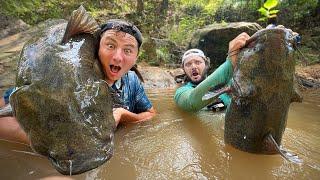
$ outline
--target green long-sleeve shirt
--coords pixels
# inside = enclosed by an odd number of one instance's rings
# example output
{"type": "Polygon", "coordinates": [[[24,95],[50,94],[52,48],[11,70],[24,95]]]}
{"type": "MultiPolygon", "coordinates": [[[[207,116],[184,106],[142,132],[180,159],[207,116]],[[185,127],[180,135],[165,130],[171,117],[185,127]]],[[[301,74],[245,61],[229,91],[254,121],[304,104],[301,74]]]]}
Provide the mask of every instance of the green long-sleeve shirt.
{"type": "MultiPolygon", "coordinates": [[[[210,75],[203,81],[200,84],[196,85],[192,84],[194,83],[189,82],[176,90],[175,94],[174,99],[177,105],[181,108],[187,111],[198,111],[212,102],[211,98],[210,100],[202,101],[202,97],[207,93],[210,88],[214,87],[219,84],[229,84],[233,74],[233,70],[231,61],[228,57],[227,60],[221,65],[210,75]]],[[[224,102],[224,104],[228,106],[231,102],[231,98],[226,94],[223,94],[218,97],[224,102]]]]}

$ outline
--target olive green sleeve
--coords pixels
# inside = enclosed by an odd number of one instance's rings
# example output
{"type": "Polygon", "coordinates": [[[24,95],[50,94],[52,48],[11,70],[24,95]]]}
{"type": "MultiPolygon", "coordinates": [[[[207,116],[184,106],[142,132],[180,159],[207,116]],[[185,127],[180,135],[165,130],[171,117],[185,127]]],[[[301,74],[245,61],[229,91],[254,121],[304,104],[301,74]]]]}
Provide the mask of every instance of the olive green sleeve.
{"type": "MultiPolygon", "coordinates": [[[[233,70],[231,61],[228,57],[227,60],[221,65],[211,74],[203,81],[194,88],[190,86],[183,86],[177,89],[175,93],[174,100],[179,107],[187,111],[198,111],[213,101],[211,100],[202,101],[202,97],[207,93],[209,89],[219,84],[227,84],[230,80],[233,74],[233,70]]],[[[225,96],[226,95],[222,96],[221,97],[224,102],[227,101],[231,101],[225,96]]]]}

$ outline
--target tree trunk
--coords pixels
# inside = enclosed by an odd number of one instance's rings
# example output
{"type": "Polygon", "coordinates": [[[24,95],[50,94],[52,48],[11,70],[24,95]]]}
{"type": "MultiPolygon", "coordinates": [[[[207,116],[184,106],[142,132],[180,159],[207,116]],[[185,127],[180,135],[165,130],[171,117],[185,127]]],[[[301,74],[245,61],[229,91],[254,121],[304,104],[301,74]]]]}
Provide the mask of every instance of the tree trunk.
{"type": "Polygon", "coordinates": [[[144,4],[143,0],[137,0],[137,5],[136,8],[137,6],[136,12],[137,10],[137,14],[142,14],[144,10],[144,4]]]}

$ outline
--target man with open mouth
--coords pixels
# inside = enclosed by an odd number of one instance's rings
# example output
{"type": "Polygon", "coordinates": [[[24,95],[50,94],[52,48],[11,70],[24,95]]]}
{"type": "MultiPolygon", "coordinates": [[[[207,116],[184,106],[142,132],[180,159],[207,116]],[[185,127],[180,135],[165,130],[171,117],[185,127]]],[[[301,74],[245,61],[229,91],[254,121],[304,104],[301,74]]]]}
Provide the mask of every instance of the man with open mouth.
{"type": "Polygon", "coordinates": [[[146,95],[143,87],[137,75],[134,71],[129,70],[134,67],[138,57],[139,49],[142,43],[142,36],[140,30],[134,25],[123,20],[114,19],[108,21],[101,26],[101,37],[98,54],[101,63],[105,74],[105,79],[108,85],[113,88],[119,97],[121,106],[114,108],[114,117],[117,125],[120,123],[128,123],[139,122],[151,119],[156,114],[155,110],[146,95]]]}
{"type": "Polygon", "coordinates": [[[203,96],[210,90],[214,89],[218,89],[231,83],[231,79],[233,74],[233,70],[236,64],[237,54],[240,48],[244,47],[245,43],[251,37],[246,33],[242,33],[229,42],[229,55],[224,63],[219,66],[216,70],[207,77],[208,70],[210,65],[210,61],[208,57],[206,57],[203,51],[199,49],[191,49],[185,52],[182,57],[182,61],[181,66],[185,73],[186,77],[182,86],[177,89],[175,93],[174,100],[178,106],[184,110],[193,112],[198,111],[203,108],[207,106],[209,109],[213,109],[217,110],[221,108],[229,105],[231,101],[231,97],[225,93],[219,95],[218,99],[215,98],[203,100],[203,96]]]}
{"type": "MultiPolygon", "coordinates": [[[[134,25],[122,20],[110,20],[101,26],[100,37],[100,41],[98,49],[98,56],[105,74],[105,81],[115,92],[118,97],[117,99],[116,106],[114,106],[113,113],[116,125],[120,123],[134,123],[149,120],[155,116],[156,112],[146,95],[143,87],[137,75],[134,71],[130,71],[134,66],[137,60],[139,49],[142,43],[142,35],[139,29],[134,25]]],[[[15,117],[2,117],[0,123],[0,138],[21,142],[28,144],[30,143],[26,133],[21,128],[15,117]]],[[[10,88],[5,92],[4,97],[0,97],[0,108],[8,104],[10,95],[14,90],[14,88],[10,88]]]]}

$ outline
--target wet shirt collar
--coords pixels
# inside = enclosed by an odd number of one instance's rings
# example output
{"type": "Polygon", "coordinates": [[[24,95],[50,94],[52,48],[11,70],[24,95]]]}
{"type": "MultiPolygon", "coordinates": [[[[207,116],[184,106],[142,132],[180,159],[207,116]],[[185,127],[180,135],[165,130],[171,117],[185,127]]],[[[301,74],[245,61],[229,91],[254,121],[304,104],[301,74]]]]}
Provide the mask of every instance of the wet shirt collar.
{"type": "Polygon", "coordinates": [[[117,80],[111,87],[115,90],[119,90],[121,88],[122,84],[122,78],[121,78],[117,80]]]}

